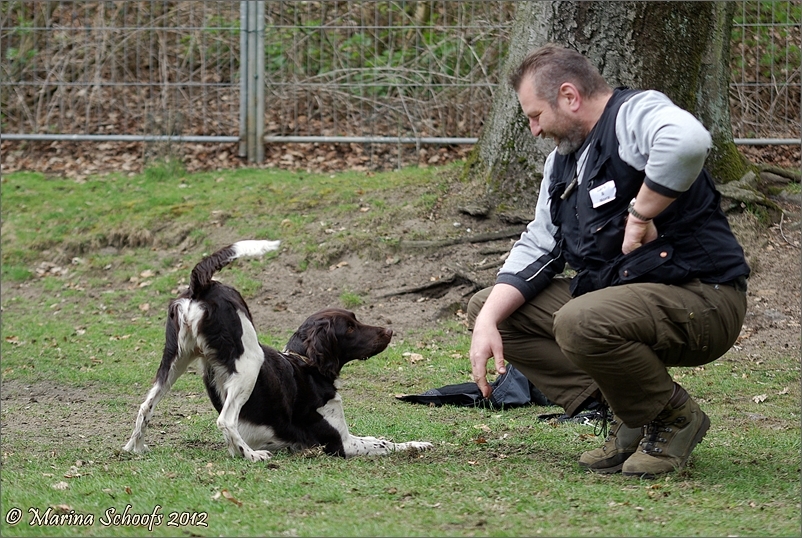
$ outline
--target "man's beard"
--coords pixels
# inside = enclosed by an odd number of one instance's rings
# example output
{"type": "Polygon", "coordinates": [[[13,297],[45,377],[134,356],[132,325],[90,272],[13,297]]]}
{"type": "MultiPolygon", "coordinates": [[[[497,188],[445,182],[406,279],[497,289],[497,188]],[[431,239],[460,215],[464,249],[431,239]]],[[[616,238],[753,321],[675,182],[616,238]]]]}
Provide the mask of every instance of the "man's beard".
{"type": "Polygon", "coordinates": [[[584,143],[586,136],[581,126],[577,125],[572,125],[558,136],[559,142],[556,149],[560,155],[568,155],[578,150],[584,143]]]}
{"type": "Polygon", "coordinates": [[[549,136],[558,140],[557,151],[561,155],[567,155],[576,151],[582,146],[587,136],[581,124],[573,123],[564,113],[558,113],[559,123],[554,130],[549,136]]]}

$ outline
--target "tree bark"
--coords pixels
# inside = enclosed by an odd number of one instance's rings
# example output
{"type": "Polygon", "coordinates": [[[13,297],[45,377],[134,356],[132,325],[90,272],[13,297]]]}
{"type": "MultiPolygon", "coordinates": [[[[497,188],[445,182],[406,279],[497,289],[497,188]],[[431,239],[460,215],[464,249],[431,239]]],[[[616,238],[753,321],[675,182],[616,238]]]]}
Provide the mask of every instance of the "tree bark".
{"type": "Polygon", "coordinates": [[[496,206],[533,207],[542,173],[543,162],[554,146],[551,140],[534,139],[529,131],[527,119],[522,114],[515,94],[506,82],[506,75],[517,66],[528,52],[546,43],[556,43],[578,50],[593,62],[610,85],[659,90],[665,93],[678,105],[695,114],[710,131],[715,145],[707,164],[714,177],[723,182],[740,178],[747,169],[747,163],[734,146],[731,129],[728,96],[730,51],[729,46],[733,4],[729,2],[666,2],[570,1],[558,0],[549,2],[523,2],[519,4],[510,40],[508,57],[502,74],[504,78],[494,98],[493,106],[478,143],[466,167],[466,177],[486,183],[488,197],[496,206]]]}
{"type": "Polygon", "coordinates": [[[734,15],[737,3],[728,1],[714,3],[714,14],[711,18],[711,26],[708,45],[702,58],[701,75],[697,90],[696,105],[693,111],[711,133],[714,145],[705,166],[719,182],[726,183],[741,179],[753,166],[738,150],[733,139],[729,98],[731,45],[731,33],[734,15]]]}

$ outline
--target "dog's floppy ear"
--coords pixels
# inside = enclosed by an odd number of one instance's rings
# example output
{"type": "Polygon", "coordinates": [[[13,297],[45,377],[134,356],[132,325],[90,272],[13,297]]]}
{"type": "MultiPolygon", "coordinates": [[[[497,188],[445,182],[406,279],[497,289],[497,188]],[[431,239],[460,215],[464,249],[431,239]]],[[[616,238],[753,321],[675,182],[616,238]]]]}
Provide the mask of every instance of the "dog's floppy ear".
{"type": "Polygon", "coordinates": [[[304,352],[307,357],[313,362],[324,375],[328,375],[332,377],[338,377],[341,366],[339,359],[339,346],[333,319],[327,317],[315,320],[307,330],[303,340],[304,352]]]}

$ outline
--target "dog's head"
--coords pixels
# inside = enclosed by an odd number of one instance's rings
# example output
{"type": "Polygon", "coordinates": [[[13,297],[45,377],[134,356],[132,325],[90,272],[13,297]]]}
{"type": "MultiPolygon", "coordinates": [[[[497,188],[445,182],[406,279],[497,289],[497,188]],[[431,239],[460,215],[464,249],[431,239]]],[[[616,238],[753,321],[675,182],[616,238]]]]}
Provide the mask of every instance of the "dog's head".
{"type": "Polygon", "coordinates": [[[311,315],[291,337],[287,345],[287,350],[307,357],[318,367],[321,372],[332,377],[337,377],[343,365],[353,360],[364,360],[381,352],[386,348],[392,337],[392,329],[367,325],[359,322],[353,312],[342,309],[328,308],[311,315]]]}

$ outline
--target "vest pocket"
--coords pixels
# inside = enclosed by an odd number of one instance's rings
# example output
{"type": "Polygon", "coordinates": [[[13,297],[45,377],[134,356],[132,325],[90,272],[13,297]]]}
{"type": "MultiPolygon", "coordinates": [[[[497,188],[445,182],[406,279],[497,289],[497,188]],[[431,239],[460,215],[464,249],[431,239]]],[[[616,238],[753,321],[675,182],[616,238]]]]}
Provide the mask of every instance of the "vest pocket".
{"type": "Polygon", "coordinates": [[[622,257],[617,269],[617,276],[621,284],[635,281],[671,283],[686,280],[689,274],[689,269],[675,259],[673,245],[665,238],[659,238],[638,248],[622,257]]]}
{"type": "Polygon", "coordinates": [[[624,237],[627,212],[624,210],[598,225],[594,225],[592,231],[593,236],[597,249],[605,260],[612,260],[622,255],[622,246],[624,237]]]}

